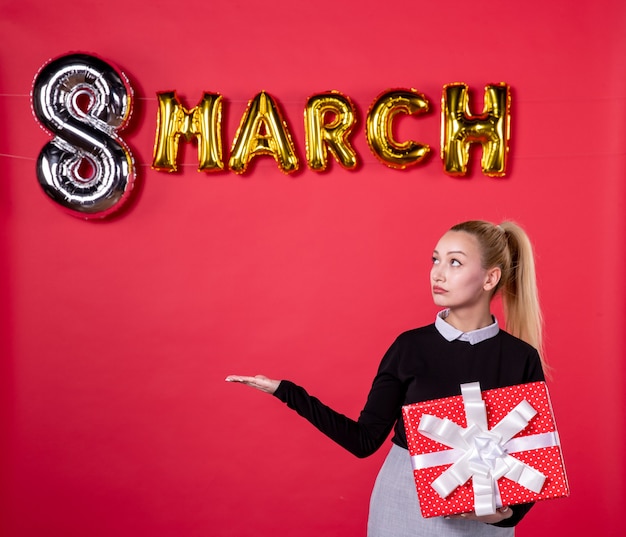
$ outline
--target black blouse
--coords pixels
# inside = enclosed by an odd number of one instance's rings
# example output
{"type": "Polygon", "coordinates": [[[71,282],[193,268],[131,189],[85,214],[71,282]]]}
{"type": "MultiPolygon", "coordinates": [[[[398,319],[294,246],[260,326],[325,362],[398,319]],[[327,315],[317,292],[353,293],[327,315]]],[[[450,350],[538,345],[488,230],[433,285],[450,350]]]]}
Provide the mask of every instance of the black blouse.
{"type": "MultiPolygon", "coordinates": [[[[451,396],[460,395],[460,384],[479,381],[482,391],[491,389],[544,380],[539,354],[533,347],[502,330],[493,337],[474,344],[459,340],[447,341],[433,324],[405,332],[396,339],[384,356],[372,384],[367,400],[357,421],[337,412],[306,392],[303,388],[287,380],[282,380],[274,395],[309,421],[327,436],[358,457],[365,457],[374,453],[384,442],[393,428],[392,442],[406,449],[407,443],[401,411],[403,405],[451,396]]],[[[514,526],[531,506],[516,506],[513,517],[497,525],[514,526]]]]}

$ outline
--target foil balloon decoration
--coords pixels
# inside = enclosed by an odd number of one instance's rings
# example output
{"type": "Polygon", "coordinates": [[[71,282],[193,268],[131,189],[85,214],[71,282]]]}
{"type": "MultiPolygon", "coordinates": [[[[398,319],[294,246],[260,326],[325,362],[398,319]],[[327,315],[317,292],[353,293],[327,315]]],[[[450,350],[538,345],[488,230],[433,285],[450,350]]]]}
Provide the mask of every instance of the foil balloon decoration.
{"type": "Polygon", "coordinates": [[[462,176],[466,174],[469,157],[470,144],[481,143],[483,152],[481,162],[482,173],[489,176],[500,177],[506,175],[506,165],[510,136],[510,113],[511,99],[509,85],[503,84],[485,86],[484,109],[480,115],[472,115],[469,109],[469,97],[467,84],[457,83],[444,86],[442,104],[441,155],[444,165],[444,172],[454,176],[462,176]]]}
{"type": "Polygon", "coordinates": [[[195,136],[198,146],[198,171],[220,171],[224,169],[221,136],[222,96],[218,94],[205,93],[197,106],[190,110],[186,109],[180,102],[175,92],[163,92],[157,94],[158,100],[158,111],[156,137],[154,147],[152,168],[161,171],[177,172],[177,159],[179,144],[182,135],[188,143],[195,136]]]}
{"type": "Polygon", "coordinates": [[[305,107],[306,156],[308,165],[313,171],[324,171],[328,164],[328,150],[341,165],[347,169],[354,169],[357,165],[357,156],[355,151],[349,143],[348,138],[356,122],[355,109],[349,98],[335,91],[313,95],[308,100],[305,107]]]}
{"type": "Polygon", "coordinates": [[[394,120],[398,114],[415,115],[420,115],[429,111],[429,101],[420,93],[415,90],[398,89],[396,90],[388,90],[377,97],[368,112],[366,123],[366,130],[368,145],[375,156],[383,163],[392,168],[403,169],[421,162],[429,153],[430,146],[410,140],[400,142],[395,139],[393,132],[394,120]]]}
{"type": "Polygon", "coordinates": [[[235,136],[229,161],[229,168],[236,173],[244,173],[247,169],[251,160],[258,155],[269,155],[273,156],[283,173],[292,173],[298,169],[299,163],[287,125],[282,117],[279,107],[272,97],[265,92],[261,92],[249,101],[248,105],[235,136]]]}
{"type": "Polygon", "coordinates": [[[133,156],[117,133],[126,125],[131,113],[133,93],[127,78],[119,71],[100,58],[80,53],[60,57],[49,62],[41,68],[34,81],[32,95],[33,112],[40,124],[54,136],[42,149],[36,164],[38,181],[46,194],[70,213],[84,218],[103,217],[118,209],[128,197],[134,183],[135,173],[133,156]]]}

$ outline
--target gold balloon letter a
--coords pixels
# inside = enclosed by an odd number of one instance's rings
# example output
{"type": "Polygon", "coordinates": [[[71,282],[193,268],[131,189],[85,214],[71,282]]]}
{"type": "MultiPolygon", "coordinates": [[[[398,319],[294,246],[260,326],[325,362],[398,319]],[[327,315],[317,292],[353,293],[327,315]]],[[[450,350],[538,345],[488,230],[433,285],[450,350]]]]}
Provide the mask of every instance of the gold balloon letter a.
{"type": "Polygon", "coordinates": [[[470,143],[482,143],[483,153],[480,166],[485,175],[499,177],[505,175],[510,131],[510,87],[503,83],[498,85],[485,86],[484,107],[483,113],[478,116],[471,116],[469,109],[468,87],[464,84],[453,84],[444,86],[442,105],[441,154],[444,165],[444,171],[451,175],[461,176],[466,174],[470,143]]]}
{"type": "Polygon", "coordinates": [[[158,171],[177,171],[177,160],[178,148],[181,134],[189,142],[195,136],[198,142],[198,171],[218,171],[224,169],[221,138],[220,132],[221,126],[222,97],[218,94],[205,93],[199,104],[191,110],[184,109],[174,92],[157,93],[159,107],[158,111],[156,139],[154,147],[152,167],[158,171]]]}
{"type": "Polygon", "coordinates": [[[268,94],[261,92],[250,101],[235,136],[229,162],[230,169],[236,173],[244,173],[251,159],[258,155],[272,155],[283,172],[290,173],[298,169],[299,164],[287,125],[282,119],[278,106],[268,94]]]}

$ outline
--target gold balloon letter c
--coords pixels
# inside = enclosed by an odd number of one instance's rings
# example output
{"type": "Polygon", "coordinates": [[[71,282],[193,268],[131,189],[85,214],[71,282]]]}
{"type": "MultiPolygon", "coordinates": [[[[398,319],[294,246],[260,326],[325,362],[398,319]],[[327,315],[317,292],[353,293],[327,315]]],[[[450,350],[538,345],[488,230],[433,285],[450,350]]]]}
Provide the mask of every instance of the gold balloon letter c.
{"type": "Polygon", "coordinates": [[[424,159],[430,150],[428,145],[420,144],[410,140],[403,142],[395,141],[393,134],[393,120],[399,114],[417,115],[427,112],[429,108],[428,100],[421,94],[415,90],[391,90],[383,93],[375,100],[368,113],[366,125],[367,142],[374,155],[382,162],[390,167],[398,169],[404,169],[408,166],[414,165],[424,159]]]}

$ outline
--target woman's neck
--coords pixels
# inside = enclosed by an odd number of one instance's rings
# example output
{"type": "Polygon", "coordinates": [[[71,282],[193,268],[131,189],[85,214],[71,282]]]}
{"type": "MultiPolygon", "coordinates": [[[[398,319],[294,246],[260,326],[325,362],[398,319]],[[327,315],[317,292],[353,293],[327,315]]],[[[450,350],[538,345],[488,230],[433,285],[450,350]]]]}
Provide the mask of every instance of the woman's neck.
{"type": "Polygon", "coordinates": [[[454,310],[450,310],[445,320],[449,324],[455,328],[465,333],[482,328],[484,328],[493,324],[493,317],[490,311],[472,312],[466,312],[454,310]]]}

